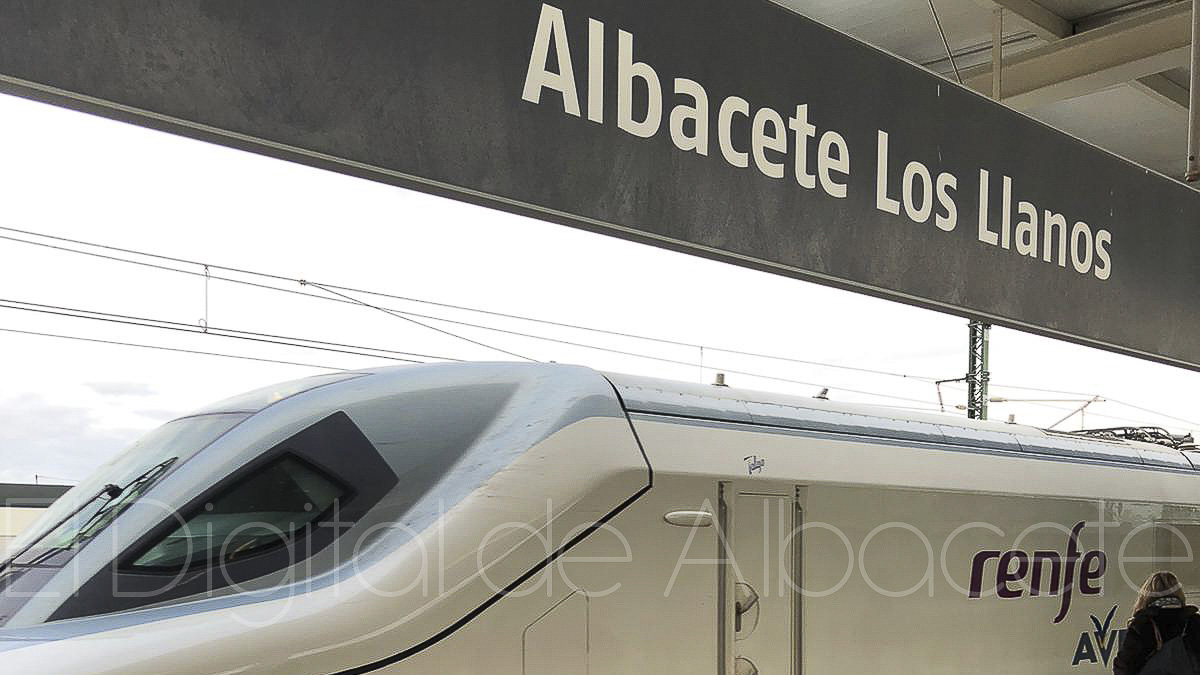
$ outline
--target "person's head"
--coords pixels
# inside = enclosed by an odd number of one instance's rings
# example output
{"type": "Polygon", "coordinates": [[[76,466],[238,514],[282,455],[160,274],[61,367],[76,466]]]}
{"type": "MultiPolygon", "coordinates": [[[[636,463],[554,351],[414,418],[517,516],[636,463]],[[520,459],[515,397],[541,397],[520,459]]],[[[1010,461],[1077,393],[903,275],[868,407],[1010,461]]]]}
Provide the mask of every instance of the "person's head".
{"type": "Polygon", "coordinates": [[[1182,586],[1177,578],[1171,571],[1156,571],[1149,576],[1140,588],[1138,596],[1133,608],[1133,613],[1135,614],[1148,606],[1154,600],[1165,597],[1174,597],[1182,604],[1186,604],[1186,598],[1182,586]]]}

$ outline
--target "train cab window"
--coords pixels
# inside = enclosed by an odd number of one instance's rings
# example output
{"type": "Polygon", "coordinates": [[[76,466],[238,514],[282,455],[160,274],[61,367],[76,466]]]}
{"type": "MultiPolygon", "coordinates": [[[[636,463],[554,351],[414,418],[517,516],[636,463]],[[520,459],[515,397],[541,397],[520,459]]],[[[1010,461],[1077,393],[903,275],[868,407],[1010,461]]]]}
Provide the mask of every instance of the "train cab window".
{"type": "Polygon", "coordinates": [[[51,525],[33,527],[12,543],[12,551],[26,551],[14,561],[18,564],[44,560],[57,552],[70,552],[80,547],[102,530],[168,473],[247,418],[247,413],[219,413],[193,416],[172,421],[156,429],[100,468],[93,476],[53,504],[39,522],[51,525]]]}
{"type": "Polygon", "coordinates": [[[101,571],[85,581],[50,614],[49,621],[88,616],[297,582],[345,562],[357,546],[330,546],[357,525],[399,482],[400,478],[346,413],[337,411],[279,443],[198,494],[136,540],[101,571]]]}
{"type": "Polygon", "coordinates": [[[240,480],[215,497],[187,521],[163,537],[128,565],[132,569],[154,570],[158,569],[175,570],[206,564],[221,564],[294,543],[318,521],[334,510],[339,501],[347,496],[348,491],[322,471],[291,455],[285,455],[240,480]]]}

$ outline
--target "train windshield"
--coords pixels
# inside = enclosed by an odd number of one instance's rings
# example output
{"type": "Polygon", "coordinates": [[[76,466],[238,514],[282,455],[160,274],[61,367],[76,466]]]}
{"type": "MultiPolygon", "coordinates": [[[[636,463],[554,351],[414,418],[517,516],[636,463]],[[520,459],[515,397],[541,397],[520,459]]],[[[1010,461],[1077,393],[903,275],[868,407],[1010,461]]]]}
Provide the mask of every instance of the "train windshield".
{"type": "Polygon", "coordinates": [[[101,467],[84,482],[74,488],[48,509],[37,525],[10,546],[9,553],[19,556],[12,562],[28,564],[56,552],[76,549],[103,529],[173,468],[201,450],[248,417],[249,413],[219,413],[182,418],[165,424],[141,439],[136,444],[101,467]]]}

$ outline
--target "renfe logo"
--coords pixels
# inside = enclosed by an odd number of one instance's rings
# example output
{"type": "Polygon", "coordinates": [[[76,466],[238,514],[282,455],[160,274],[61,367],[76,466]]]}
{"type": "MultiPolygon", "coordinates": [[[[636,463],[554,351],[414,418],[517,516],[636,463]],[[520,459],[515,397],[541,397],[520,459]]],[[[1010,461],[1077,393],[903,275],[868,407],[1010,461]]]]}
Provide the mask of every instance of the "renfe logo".
{"type": "Polygon", "coordinates": [[[1035,551],[1032,555],[1020,550],[1010,550],[1006,552],[985,550],[976,554],[973,558],[968,598],[976,599],[981,597],[985,569],[989,560],[999,559],[995,569],[995,591],[997,596],[1004,599],[1021,598],[1027,588],[1031,597],[1041,595],[1062,596],[1060,611],[1052,623],[1060,623],[1068,613],[1077,570],[1079,591],[1084,595],[1098,595],[1102,593],[1102,579],[1107,567],[1107,560],[1104,551],[1095,550],[1080,554],[1077,536],[1086,524],[1081,521],[1073,527],[1068,537],[1065,556],[1055,551],[1035,551]],[[1048,584],[1043,584],[1048,575],[1048,584]]]}

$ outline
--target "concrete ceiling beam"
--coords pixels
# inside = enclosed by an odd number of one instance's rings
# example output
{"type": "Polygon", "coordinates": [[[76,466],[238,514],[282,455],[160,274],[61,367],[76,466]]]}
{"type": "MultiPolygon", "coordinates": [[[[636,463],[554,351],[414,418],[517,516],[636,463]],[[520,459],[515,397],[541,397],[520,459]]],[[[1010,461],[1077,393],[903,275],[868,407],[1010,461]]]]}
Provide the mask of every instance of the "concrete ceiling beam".
{"type": "Polygon", "coordinates": [[[1073,34],[1074,30],[1072,23],[1034,0],[993,0],[994,4],[1003,8],[1029,27],[1037,36],[1048,41],[1053,41],[1065,38],[1073,34]]]}
{"type": "MultiPolygon", "coordinates": [[[[1029,109],[1051,102],[1075,97],[1187,65],[1190,57],[1191,31],[1191,3],[1178,3],[1145,12],[1014,55],[1004,60],[1002,83],[1002,101],[1016,109],[1029,109]]],[[[992,91],[991,67],[989,63],[963,71],[964,84],[987,95],[992,91]]]]}
{"type": "Polygon", "coordinates": [[[1130,83],[1136,89],[1157,101],[1187,113],[1189,107],[1189,89],[1177,83],[1161,73],[1141,77],[1130,83]]]}

